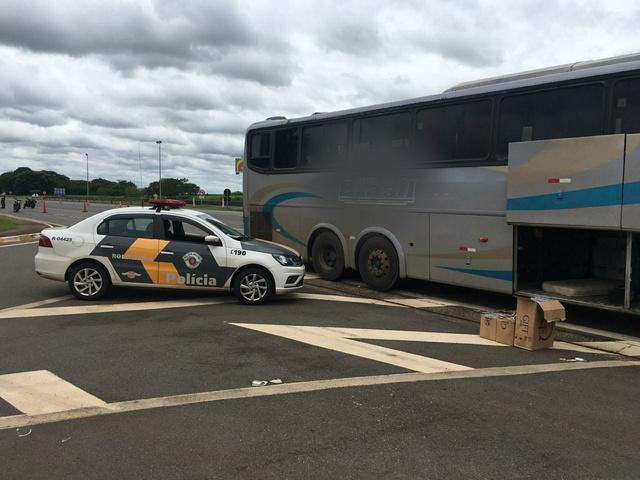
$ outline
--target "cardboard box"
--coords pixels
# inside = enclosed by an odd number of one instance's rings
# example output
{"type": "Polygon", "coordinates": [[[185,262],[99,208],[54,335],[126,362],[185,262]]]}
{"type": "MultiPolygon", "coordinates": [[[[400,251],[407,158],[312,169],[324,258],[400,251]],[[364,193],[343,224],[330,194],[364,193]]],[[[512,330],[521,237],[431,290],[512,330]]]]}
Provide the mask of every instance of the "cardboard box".
{"type": "Polygon", "coordinates": [[[482,313],[480,321],[480,337],[483,338],[494,341],[496,340],[497,323],[497,319],[495,314],[491,313],[482,313]]]}
{"type": "Polygon", "coordinates": [[[499,343],[511,346],[515,345],[514,344],[515,328],[516,318],[512,315],[504,315],[497,318],[496,333],[496,337],[495,341],[499,343]]]}
{"type": "Polygon", "coordinates": [[[544,297],[534,297],[530,299],[526,298],[518,298],[517,307],[514,340],[514,346],[528,350],[535,350],[549,348],[553,346],[555,335],[555,323],[566,319],[565,310],[559,301],[544,297]]]}

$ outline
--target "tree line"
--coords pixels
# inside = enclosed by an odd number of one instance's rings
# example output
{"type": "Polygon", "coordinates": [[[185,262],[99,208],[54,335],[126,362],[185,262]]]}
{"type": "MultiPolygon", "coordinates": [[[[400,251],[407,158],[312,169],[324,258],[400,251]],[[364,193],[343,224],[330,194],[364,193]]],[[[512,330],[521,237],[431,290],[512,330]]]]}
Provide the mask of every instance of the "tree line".
{"type": "MultiPolygon", "coordinates": [[[[54,188],[64,188],[67,195],[86,195],[87,180],[74,180],[64,175],[48,170],[34,171],[27,167],[20,167],[18,169],[0,174],[0,193],[20,195],[29,195],[33,193],[41,194],[45,192],[49,195],[54,194],[54,188]]],[[[133,182],[126,180],[111,181],[101,178],[97,178],[89,181],[89,194],[93,196],[111,196],[128,197],[151,196],[158,192],[158,182],[153,182],[143,189],[138,188],[133,182]]],[[[170,196],[187,196],[196,195],[201,188],[185,178],[162,178],[162,191],[163,197],[170,196]]]]}

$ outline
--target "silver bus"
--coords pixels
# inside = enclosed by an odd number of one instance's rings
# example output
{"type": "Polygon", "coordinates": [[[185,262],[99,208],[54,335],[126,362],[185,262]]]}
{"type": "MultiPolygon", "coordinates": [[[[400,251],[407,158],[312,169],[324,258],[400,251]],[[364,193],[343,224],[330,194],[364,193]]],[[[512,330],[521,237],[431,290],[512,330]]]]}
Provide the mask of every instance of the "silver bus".
{"type": "Polygon", "coordinates": [[[297,118],[272,117],[249,127],[245,141],[244,198],[245,231],[252,236],[283,243],[298,250],[323,279],[338,280],[346,269],[355,269],[372,289],[389,290],[403,277],[526,296],[544,294],[567,302],[640,313],[640,54],[597,61],[584,62],[461,84],[432,96],[297,118]]]}

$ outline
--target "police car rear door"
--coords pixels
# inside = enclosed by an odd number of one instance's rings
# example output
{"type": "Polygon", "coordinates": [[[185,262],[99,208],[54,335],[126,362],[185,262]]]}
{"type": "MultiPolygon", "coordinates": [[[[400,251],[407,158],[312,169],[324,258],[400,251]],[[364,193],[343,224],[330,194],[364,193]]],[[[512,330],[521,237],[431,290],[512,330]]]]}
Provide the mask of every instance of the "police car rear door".
{"type": "Polygon", "coordinates": [[[176,215],[162,213],[162,229],[163,237],[160,241],[160,251],[158,256],[159,268],[159,280],[161,284],[183,287],[223,287],[234,269],[227,267],[227,258],[225,244],[226,239],[220,235],[220,245],[215,245],[204,242],[207,235],[217,235],[213,228],[203,225],[197,221],[176,215]]]}
{"type": "Polygon", "coordinates": [[[105,219],[98,225],[96,233],[97,245],[91,253],[92,256],[104,257],[111,264],[120,282],[125,283],[133,283],[152,284],[157,283],[158,267],[156,259],[158,252],[158,241],[154,233],[154,214],[115,214],[105,219]]]}

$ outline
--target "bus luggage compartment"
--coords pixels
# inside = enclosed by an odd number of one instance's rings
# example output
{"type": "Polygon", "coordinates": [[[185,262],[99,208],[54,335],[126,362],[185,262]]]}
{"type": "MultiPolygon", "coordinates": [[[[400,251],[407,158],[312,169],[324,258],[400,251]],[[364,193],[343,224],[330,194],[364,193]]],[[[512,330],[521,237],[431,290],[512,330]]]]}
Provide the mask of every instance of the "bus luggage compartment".
{"type": "Polygon", "coordinates": [[[616,231],[516,226],[516,293],[529,296],[536,295],[550,296],[571,303],[591,305],[613,308],[619,310],[635,309],[640,314],[640,300],[638,293],[640,282],[640,238],[635,233],[616,231]]]}

